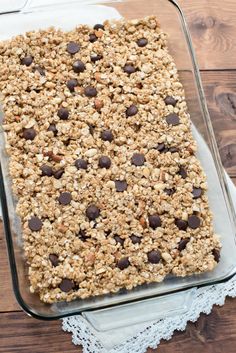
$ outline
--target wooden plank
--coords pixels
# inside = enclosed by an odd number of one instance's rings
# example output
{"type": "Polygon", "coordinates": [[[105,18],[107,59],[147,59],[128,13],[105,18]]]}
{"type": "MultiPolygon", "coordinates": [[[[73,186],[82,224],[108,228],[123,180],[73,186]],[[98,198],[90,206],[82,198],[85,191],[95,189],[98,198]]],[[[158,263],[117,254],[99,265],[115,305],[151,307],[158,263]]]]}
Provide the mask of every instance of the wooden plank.
{"type": "MultiPolygon", "coordinates": [[[[183,10],[190,30],[200,69],[206,70],[235,69],[236,65],[235,56],[236,58],[236,5],[235,0],[225,0],[223,3],[218,0],[178,0],[179,4],[183,10]]],[[[116,8],[121,14],[127,18],[141,17],[153,14],[160,18],[163,27],[174,39],[176,36],[175,44],[178,48],[182,43],[178,40],[176,29],[174,27],[176,25],[170,15],[170,10],[166,9],[166,1],[162,0],[149,0],[145,7],[143,1],[137,0],[129,0],[129,2],[113,3],[110,5],[116,8]]]]}
{"type": "MultiPolygon", "coordinates": [[[[209,316],[202,314],[196,323],[189,323],[185,332],[175,332],[173,338],[169,341],[162,341],[158,349],[148,349],[147,353],[181,353],[185,352],[200,353],[235,353],[236,337],[236,311],[235,300],[227,298],[226,303],[223,307],[215,307],[209,316]]],[[[51,322],[39,321],[28,317],[22,312],[1,313],[0,320],[0,353],[11,353],[15,352],[20,353],[44,353],[48,351],[51,353],[68,352],[75,353],[81,353],[82,349],[73,345],[71,341],[71,334],[62,332],[61,327],[61,321],[55,321],[51,322]]]]}

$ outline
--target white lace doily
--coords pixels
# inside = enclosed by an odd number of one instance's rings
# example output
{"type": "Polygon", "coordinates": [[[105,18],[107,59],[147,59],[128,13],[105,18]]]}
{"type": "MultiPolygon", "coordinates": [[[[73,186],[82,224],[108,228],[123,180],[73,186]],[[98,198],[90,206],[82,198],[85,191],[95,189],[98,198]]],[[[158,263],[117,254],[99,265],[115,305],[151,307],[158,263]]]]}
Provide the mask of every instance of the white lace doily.
{"type": "MultiPolygon", "coordinates": [[[[182,314],[164,318],[151,322],[136,326],[133,329],[129,327],[128,331],[128,335],[124,340],[124,334],[121,329],[117,330],[107,331],[107,333],[96,332],[92,327],[83,317],[79,315],[63,319],[62,329],[72,333],[72,342],[77,345],[82,345],[83,349],[83,353],[145,353],[148,347],[152,348],[156,348],[162,339],[168,340],[172,337],[174,330],[184,331],[188,321],[196,321],[201,313],[209,314],[214,304],[223,306],[226,296],[236,297],[236,275],[226,282],[197,289],[194,293],[192,304],[189,311],[182,314]],[[121,339],[117,345],[117,337],[121,339]]],[[[236,210],[236,189],[227,175],[228,184],[231,191],[233,201],[236,210]]]]}

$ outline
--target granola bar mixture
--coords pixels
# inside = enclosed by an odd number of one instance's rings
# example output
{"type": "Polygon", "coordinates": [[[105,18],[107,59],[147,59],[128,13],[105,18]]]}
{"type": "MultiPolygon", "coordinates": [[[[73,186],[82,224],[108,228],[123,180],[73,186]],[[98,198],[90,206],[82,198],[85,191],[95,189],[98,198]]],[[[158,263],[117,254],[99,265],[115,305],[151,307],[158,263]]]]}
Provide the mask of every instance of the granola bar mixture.
{"type": "Polygon", "coordinates": [[[53,28],[30,32],[0,43],[0,89],[5,119],[3,127],[6,135],[6,147],[10,157],[10,172],[13,192],[17,199],[17,212],[21,219],[25,253],[29,267],[30,291],[39,293],[42,301],[49,303],[116,292],[122,288],[131,289],[136,286],[145,283],[162,281],[168,273],[181,276],[212,270],[220,259],[220,243],[213,230],[211,214],[206,193],[207,188],[205,175],[196,156],[196,144],[192,136],[183,87],[179,80],[175,64],[167,49],[167,36],[162,31],[155,17],[150,17],[139,20],[108,22],[90,27],[82,25],[67,33],[53,28]]]}

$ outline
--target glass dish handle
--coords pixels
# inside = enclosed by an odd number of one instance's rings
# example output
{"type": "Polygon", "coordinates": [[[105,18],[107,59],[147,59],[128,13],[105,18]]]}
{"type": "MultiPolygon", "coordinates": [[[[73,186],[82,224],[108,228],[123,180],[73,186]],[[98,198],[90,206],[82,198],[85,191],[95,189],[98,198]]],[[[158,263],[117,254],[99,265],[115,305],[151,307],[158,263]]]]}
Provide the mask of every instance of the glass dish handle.
{"type": "Polygon", "coordinates": [[[165,317],[183,314],[189,310],[191,306],[196,288],[193,288],[188,290],[159,297],[145,300],[123,305],[116,306],[111,308],[101,309],[82,313],[82,315],[86,320],[96,331],[101,332],[127,327],[143,323],[149,321],[157,320],[165,317]]]}

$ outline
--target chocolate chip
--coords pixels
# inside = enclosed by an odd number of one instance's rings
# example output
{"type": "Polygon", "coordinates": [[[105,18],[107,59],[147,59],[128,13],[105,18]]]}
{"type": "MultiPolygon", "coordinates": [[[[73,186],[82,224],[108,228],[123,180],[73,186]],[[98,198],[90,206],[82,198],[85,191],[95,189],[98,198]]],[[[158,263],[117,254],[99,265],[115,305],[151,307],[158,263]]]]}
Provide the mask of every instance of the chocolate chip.
{"type": "Polygon", "coordinates": [[[190,240],[189,238],[184,238],[186,239],[181,239],[178,245],[178,250],[181,251],[185,249],[186,247],[186,246],[190,240]]]}
{"type": "Polygon", "coordinates": [[[135,235],[131,235],[130,238],[133,244],[140,244],[141,242],[141,240],[142,238],[135,235]]]}
{"type": "Polygon", "coordinates": [[[145,38],[141,38],[136,41],[138,42],[136,42],[139,47],[144,47],[148,44],[148,40],[145,38]]]}
{"type": "Polygon", "coordinates": [[[193,187],[192,193],[193,195],[193,199],[197,199],[197,198],[201,197],[202,193],[202,189],[201,188],[197,188],[193,187]]]}
{"type": "Polygon", "coordinates": [[[41,230],[42,226],[43,225],[41,220],[36,216],[37,217],[33,216],[28,222],[28,224],[29,228],[33,231],[37,231],[41,230]]]}
{"type": "Polygon", "coordinates": [[[185,221],[180,219],[176,219],[175,222],[176,226],[180,229],[178,230],[182,230],[185,231],[187,229],[188,223],[185,221]]]}
{"type": "Polygon", "coordinates": [[[121,245],[122,247],[124,245],[124,241],[126,241],[119,236],[117,235],[114,236],[115,241],[121,245]]]}
{"type": "Polygon", "coordinates": [[[93,30],[100,30],[98,29],[104,30],[104,25],[100,24],[95,24],[93,28],[95,29],[93,30]]]}
{"type": "Polygon", "coordinates": [[[92,34],[89,34],[89,41],[92,43],[96,42],[98,38],[94,33],[90,33],[92,34]]]}
{"type": "Polygon", "coordinates": [[[33,69],[33,72],[37,72],[35,71],[40,72],[38,73],[42,76],[45,76],[45,72],[44,68],[43,68],[39,66],[35,66],[33,69]]]}
{"type": "Polygon", "coordinates": [[[56,171],[55,170],[53,174],[56,179],[60,179],[64,173],[64,169],[60,169],[56,171]]]}
{"type": "Polygon", "coordinates": [[[86,234],[85,230],[83,230],[81,229],[78,234],[79,239],[84,242],[85,241],[89,238],[86,234]]]}
{"type": "Polygon", "coordinates": [[[171,113],[167,116],[166,117],[166,122],[170,125],[176,126],[176,125],[180,124],[180,120],[178,115],[175,113],[171,113]]]}
{"type": "Polygon", "coordinates": [[[201,222],[200,218],[195,215],[191,215],[190,217],[189,215],[188,222],[188,226],[193,229],[195,229],[199,228],[201,222]]]}
{"type": "Polygon", "coordinates": [[[140,166],[144,165],[145,161],[145,156],[141,153],[134,153],[131,159],[131,163],[136,166],[140,166]]]}
{"type": "Polygon", "coordinates": [[[49,257],[49,261],[50,259],[51,263],[54,267],[58,266],[59,262],[58,256],[55,254],[50,254],[49,257]]]}
{"type": "Polygon", "coordinates": [[[155,147],[153,148],[161,153],[163,153],[165,149],[165,144],[164,143],[160,143],[155,147]]]}
{"type": "Polygon", "coordinates": [[[174,108],[175,106],[177,102],[177,101],[174,97],[170,96],[167,96],[164,100],[165,104],[168,105],[172,105],[174,108]]]}
{"type": "Polygon", "coordinates": [[[122,192],[126,190],[128,185],[127,184],[126,180],[116,180],[115,183],[116,191],[118,192],[122,192]]]}
{"type": "Polygon", "coordinates": [[[123,270],[129,267],[130,265],[130,263],[128,257],[124,257],[120,259],[117,263],[117,267],[121,270],[123,270]]]}
{"type": "Polygon", "coordinates": [[[107,141],[111,142],[114,138],[113,134],[111,130],[105,130],[101,132],[101,137],[103,141],[107,141]]]}
{"type": "Polygon", "coordinates": [[[69,92],[74,92],[76,86],[77,88],[78,84],[78,83],[77,79],[72,79],[68,80],[66,84],[68,89],[71,91],[69,92]]]}
{"type": "Polygon", "coordinates": [[[156,215],[150,215],[148,218],[150,227],[153,229],[157,229],[156,228],[161,226],[161,220],[159,216],[155,214],[156,215]]]}
{"type": "Polygon", "coordinates": [[[178,173],[183,179],[186,179],[187,178],[187,174],[186,170],[182,167],[180,167],[178,173]]]}
{"type": "Polygon", "coordinates": [[[48,130],[49,131],[53,132],[53,133],[55,137],[58,133],[58,131],[55,124],[50,124],[48,130]]]}
{"type": "Polygon", "coordinates": [[[214,260],[218,263],[220,259],[220,250],[217,249],[213,249],[212,251],[213,257],[214,255],[214,260]]]}
{"type": "Polygon", "coordinates": [[[67,49],[68,53],[73,54],[77,53],[80,49],[80,47],[77,43],[73,42],[69,42],[67,45],[67,49]]]}
{"type": "Polygon", "coordinates": [[[40,168],[42,172],[42,176],[46,176],[51,177],[53,174],[53,168],[52,170],[51,166],[49,166],[45,164],[40,167],[40,168]]]}
{"type": "Polygon", "coordinates": [[[74,72],[79,73],[83,72],[85,69],[85,64],[80,60],[78,60],[73,63],[73,68],[74,72]]]}
{"type": "Polygon", "coordinates": [[[97,92],[96,88],[91,86],[87,86],[84,90],[85,95],[88,97],[93,97],[97,96],[97,92]]]}
{"type": "Polygon", "coordinates": [[[86,170],[88,166],[88,162],[86,160],[82,159],[78,159],[75,161],[75,165],[77,169],[84,169],[86,170]]]}
{"type": "Polygon", "coordinates": [[[178,148],[173,146],[174,147],[170,147],[168,150],[169,152],[174,153],[179,152],[179,149],[178,148]]]}
{"type": "Polygon", "coordinates": [[[96,205],[92,204],[91,206],[90,204],[86,210],[86,215],[89,219],[90,220],[95,220],[98,216],[99,218],[100,212],[100,211],[98,207],[96,205]]]}
{"type": "Polygon", "coordinates": [[[67,205],[70,204],[70,203],[72,199],[72,197],[70,192],[62,192],[59,197],[58,199],[59,203],[63,205],[67,205]]]}
{"type": "Polygon", "coordinates": [[[104,168],[109,169],[111,165],[111,161],[109,157],[105,156],[101,156],[99,159],[99,160],[98,164],[100,168],[104,168]]]}
{"type": "Polygon", "coordinates": [[[104,56],[98,54],[96,55],[91,55],[91,61],[94,63],[97,61],[101,60],[103,57],[104,56]]]}
{"type": "Polygon", "coordinates": [[[130,65],[125,65],[123,69],[124,71],[125,72],[130,75],[131,74],[135,72],[136,72],[136,68],[134,66],[130,65]]]}
{"type": "Polygon", "coordinates": [[[63,120],[67,120],[69,116],[69,112],[67,108],[65,108],[61,107],[58,111],[57,114],[59,118],[63,120]]]}
{"type": "Polygon", "coordinates": [[[169,188],[171,189],[165,188],[164,191],[168,196],[170,196],[174,194],[176,190],[175,188],[169,188]]]}
{"type": "Polygon", "coordinates": [[[36,136],[36,132],[34,128],[25,128],[23,131],[23,137],[27,140],[34,140],[34,139],[36,136]]]}
{"type": "Polygon", "coordinates": [[[26,66],[30,66],[31,65],[33,61],[33,57],[31,56],[27,56],[21,59],[21,64],[26,66]]]}
{"type": "Polygon", "coordinates": [[[147,253],[148,261],[151,263],[156,264],[160,262],[161,258],[161,253],[157,250],[153,250],[147,253]]]}
{"type": "Polygon", "coordinates": [[[70,291],[74,288],[74,284],[72,280],[68,279],[65,278],[64,280],[63,278],[59,286],[60,290],[66,293],[70,291]]]}
{"type": "Polygon", "coordinates": [[[136,115],[138,111],[138,108],[133,104],[128,108],[127,108],[126,112],[126,116],[128,117],[136,115]]]}

